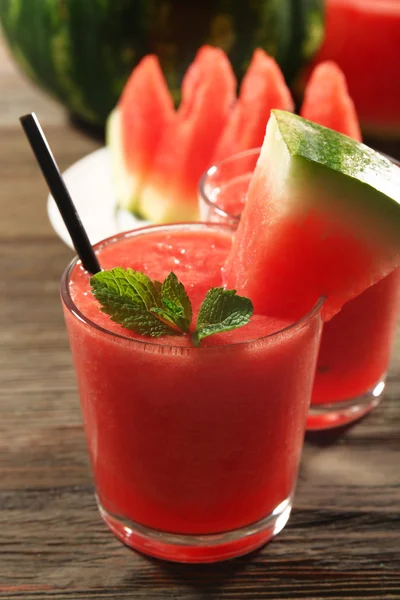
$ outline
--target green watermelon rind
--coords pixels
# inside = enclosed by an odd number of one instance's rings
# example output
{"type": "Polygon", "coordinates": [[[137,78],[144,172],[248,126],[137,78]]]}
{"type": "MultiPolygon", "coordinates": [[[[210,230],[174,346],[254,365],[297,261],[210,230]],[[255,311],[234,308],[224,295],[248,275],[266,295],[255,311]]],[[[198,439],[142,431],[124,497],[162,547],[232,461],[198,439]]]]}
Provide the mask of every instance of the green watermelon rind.
{"type": "Polygon", "coordinates": [[[310,59],[322,39],[323,25],[322,0],[257,0],[251,4],[224,0],[184,3],[173,0],[117,0],[0,0],[0,18],[5,36],[16,60],[25,74],[69,108],[71,112],[93,124],[104,125],[108,115],[115,105],[132,69],[146,53],[157,53],[173,97],[178,104],[181,79],[199,47],[206,43],[222,47],[229,55],[238,79],[242,78],[250,62],[254,49],[259,46],[277,58],[289,83],[302,64],[310,59]],[[191,23],[191,36],[187,35],[187,22],[191,23]],[[161,9],[166,4],[169,10],[161,9]]]}
{"type": "Polygon", "coordinates": [[[344,207],[346,219],[352,219],[355,236],[361,228],[365,231],[368,227],[371,240],[378,239],[380,243],[398,242],[400,231],[400,169],[384,156],[351,138],[285,111],[273,110],[272,113],[284,144],[291,160],[291,177],[300,187],[305,186],[311,181],[314,190],[313,194],[302,193],[302,197],[308,197],[308,202],[318,204],[320,209],[324,202],[328,211],[339,213],[344,207]],[[317,186],[324,190],[319,194],[314,193],[317,186]],[[349,197],[352,203],[349,207],[349,197]]]}
{"type": "Polygon", "coordinates": [[[5,37],[12,52],[22,71],[38,85],[70,109],[71,113],[94,125],[103,125],[109,113],[117,101],[124,84],[136,61],[136,55],[130,48],[130,38],[137,25],[137,18],[130,25],[124,15],[127,10],[132,13],[129,0],[124,0],[114,3],[103,0],[69,0],[65,2],[50,0],[42,0],[38,3],[31,0],[0,0],[0,19],[5,37]],[[97,42],[88,33],[89,25],[102,34],[97,42]],[[122,26],[119,37],[114,30],[117,17],[122,26]]]}
{"type": "MultiPolygon", "coordinates": [[[[342,295],[335,292],[335,298],[349,299],[346,294],[354,296],[360,293],[369,285],[376,283],[399,265],[400,247],[400,169],[388,159],[360,142],[285,111],[273,110],[268,127],[269,142],[260,159],[268,165],[271,159],[274,165],[274,175],[269,183],[274,186],[272,197],[280,198],[278,210],[297,219],[298,223],[306,222],[310,215],[318,216],[325,224],[327,240],[337,226],[345,237],[351,238],[375,259],[368,281],[349,281],[342,295]],[[285,181],[284,200],[281,186],[285,181]],[[280,160],[271,157],[271,153],[280,160]]],[[[335,311],[331,312],[333,304],[330,299],[326,306],[326,318],[331,318],[335,311]]]]}

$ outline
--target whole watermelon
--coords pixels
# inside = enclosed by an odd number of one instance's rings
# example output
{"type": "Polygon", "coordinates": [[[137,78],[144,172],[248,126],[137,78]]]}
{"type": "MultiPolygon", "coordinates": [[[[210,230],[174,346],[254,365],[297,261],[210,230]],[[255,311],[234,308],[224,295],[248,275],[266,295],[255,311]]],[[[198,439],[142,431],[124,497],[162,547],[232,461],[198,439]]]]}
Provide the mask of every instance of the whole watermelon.
{"type": "Polygon", "coordinates": [[[179,102],[179,87],[184,72],[200,46],[206,43],[220,46],[228,53],[239,80],[245,71],[255,47],[262,47],[279,62],[289,83],[301,65],[312,57],[322,41],[323,27],[323,0],[0,0],[0,19],[12,53],[22,69],[28,76],[62,102],[73,114],[90,123],[102,125],[116,102],[130,72],[144,54],[153,53],[158,55],[169,86],[177,102],[179,102]]]}

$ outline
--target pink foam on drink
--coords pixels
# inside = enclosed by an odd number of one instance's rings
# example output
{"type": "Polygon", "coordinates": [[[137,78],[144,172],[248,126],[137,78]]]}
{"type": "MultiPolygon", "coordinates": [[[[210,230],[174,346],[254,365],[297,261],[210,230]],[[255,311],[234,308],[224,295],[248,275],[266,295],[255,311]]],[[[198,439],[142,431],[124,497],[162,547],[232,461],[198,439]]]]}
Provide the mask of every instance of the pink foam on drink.
{"type": "MultiPolygon", "coordinates": [[[[205,248],[204,243],[204,234],[184,231],[180,233],[163,235],[157,234],[135,237],[130,245],[129,239],[123,244],[111,244],[100,250],[102,269],[110,269],[117,266],[141,271],[152,279],[163,281],[172,270],[184,285],[191,300],[194,312],[193,327],[200,306],[210,288],[222,285],[221,267],[231,246],[231,237],[225,233],[214,232],[205,248]]],[[[101,311],[100,305],[90,292],[89,276],[81,266],[74,270],[70,283],[71,296],[76,305],[86,317],[102,327],[118,334],[146,341],[151,340],[126,329],[111,320],[109,316],[101,311]]],[[[247,326],[222,334],[217,334],[203,340],[202,346],[211,346],[246,341],[268,335],[289,325],[288,321],[260,316],[255,316],[247,326]]],[[[175,346],[192,346],[188,336],[164,336],[158,340],[161,345],[171,344],[175,346]]],[[[157,339],[150,339],[157,344],[157,339]]]]}

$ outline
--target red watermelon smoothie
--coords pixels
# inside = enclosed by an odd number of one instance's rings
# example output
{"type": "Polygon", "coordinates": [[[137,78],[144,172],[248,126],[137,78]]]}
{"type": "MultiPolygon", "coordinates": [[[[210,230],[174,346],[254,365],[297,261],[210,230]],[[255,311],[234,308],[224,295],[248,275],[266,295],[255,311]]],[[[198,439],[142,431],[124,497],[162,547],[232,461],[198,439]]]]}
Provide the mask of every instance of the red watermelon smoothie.
{"type": "MultiPolygon", "coordinates": [[[[321,332],[320,302],[311,312],[295,324],[253,315],[249,324],[236,330],[205,338],[199,348],[194,347],[187,336],[172,336],[155,339],[142,337],[114,323],[100,309],[90,291],[89,276],[76,258],[64,273],[61,289],[64,311],[78,384],[83,417],[100,512],[106,523],[121,541],[150,555],[182,562],[210,562],[243,554],[263,544],[283,528],[289,517],[299,463],[321,332]]],[[[102,268],[131,267],[161,281],[172,269],[185,286],[196,312],[208,289],[221,284],[221,269],[231,244],[232,229],[222,225],[191,224],[150,227],[111,238],[95,246],[102,268]]]]}
{"type": "MultiPolygon", "coordinates": [[[[398,320],[400,297],[400,267],[388,276],[345,305],[339,314],[324,326],[309,414],[307,420],[307,430],[317,430],[340,426],[359,419],[379,403],[385,386],[385,380],[398,320]]],[[[236,155],[210,168],[200,181],[199,196],[201,217],[210,222],[228,223],[232,226],[238,225],[246,199],[247,190],[259,155],[259,149],[254,149],[236,155]]]]}

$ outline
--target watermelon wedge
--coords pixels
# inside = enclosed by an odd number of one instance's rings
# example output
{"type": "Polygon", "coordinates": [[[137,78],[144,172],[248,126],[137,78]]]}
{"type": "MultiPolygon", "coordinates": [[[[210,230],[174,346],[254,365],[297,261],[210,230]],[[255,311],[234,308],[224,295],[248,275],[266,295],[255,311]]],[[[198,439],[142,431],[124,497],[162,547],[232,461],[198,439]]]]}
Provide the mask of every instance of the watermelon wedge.
{"type": "Polygon", "coordinates": [[[306,313],[321,296],[325,296],[324,319],[328,320],[336,314],[345,303],[382,278],[400,264],[400,170],[387,159],[361,143],[288,112],[274,110],[268,123],[266,136],[249,190],[247,200],[225,269],[225,284],[253,300],[256,313],[282,316],[297,319],[306,313]]]}
{"type": "Polygon", "coordinates": [[[132,211],[136,211],[142,187],[147,176],[156,151],[164,131],[175,115],[173,102],[156,56],[148,54],[133,71],[128,81],[118,104],[109,117],[107,124],[107,142],[111,150],[114,177],[117,188],[118,201],[120,206],[132,211]]]}
{"type": "Polygon", "coordinates": [[[305,91],[305,94],[300,114],[304,118],[349,136],[357,140],[362,141],[362,137],[356,110],[353,102],[349,95],[345,76],[337,64],[332,61],[325,61],[317,66],[313,71],[305,91]]]}
{"type": "Polygon", "coordinates": [[[230,63],[225,53],[217,47],[205,46],[197,54],[195,60],[187,71],[182,86],[182,102],[175,116],[164,130],[161,142],[157,149],[152,167],[147,178],[147,183],[142,192],[139,208],[141,215],[154,222],[160,223],[178,220],[194,220],[198,217],[197,188],[200,177],[211,162],[217,142],[227,121],[236,97],[236,80],[230,63]]]}
{"type": "Polygon", "coordinates": [[[267,55],[265,51],[257,49],[254,53],[249,67],[242,81],[239,98],[235,105],[230,118],[223,132],[216,149],[213,163],[218,162],[239,152],[261,146],[265,135],[265,131],[271,109],[275,108],[290,111],[294,111],[294,103],[289,90],[285,82],[282,72],[274,59],[267,55]]]}

